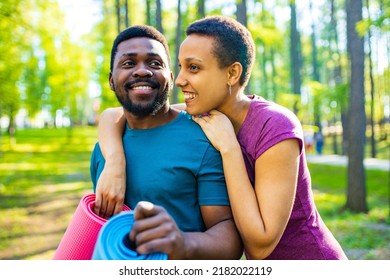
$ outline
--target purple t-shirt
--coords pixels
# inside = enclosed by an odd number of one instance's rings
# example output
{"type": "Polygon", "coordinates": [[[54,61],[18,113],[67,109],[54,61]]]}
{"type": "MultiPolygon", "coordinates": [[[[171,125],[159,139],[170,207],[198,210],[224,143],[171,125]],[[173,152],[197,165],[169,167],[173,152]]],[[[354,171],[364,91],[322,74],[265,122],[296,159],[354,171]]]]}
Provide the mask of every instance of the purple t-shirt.
{"type": "Polygon", "coordinates": [[[303,133],[301,125],[295,114],[283,107],[274,103],[268,101],[258,96],[252,96],[252,101],[247,115],[240,129],[237,137],[241,147],[250,181],[254,186],[255,178],[255,162],[258,157],[268,149],[274,145],[284,140],[294,138],[298,140],[301,148],[299,172],[298,177],[296,195],[291,215],[286,228],[282,236],[280,241],[274,250],[266,259],[290,260],[299,259],[319,260],[326,259],[345,259],[347,258],[339,244],[323,222],[316,208],[311,188],[311,180],[309,171],[307,166],[303,144],[303,133]]]}

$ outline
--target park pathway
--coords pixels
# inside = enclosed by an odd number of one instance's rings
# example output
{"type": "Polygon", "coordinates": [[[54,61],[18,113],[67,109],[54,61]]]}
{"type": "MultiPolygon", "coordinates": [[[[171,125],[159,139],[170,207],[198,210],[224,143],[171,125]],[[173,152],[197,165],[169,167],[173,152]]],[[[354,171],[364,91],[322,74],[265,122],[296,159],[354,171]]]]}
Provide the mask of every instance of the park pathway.
{"type": "MultiPolygon", "coordinates": [[[[346,166],[348,162],[348,158],[346,156],[336,155],[321,155],[309,154],[305,157],[307,158],[307,162],[311,163],[315,163],[331,165],[340,166],[346,166]]],[[[390,160],[379,159],[371,158],[367,158],[364,160],[364,164],[367,169],[374,169],[379,170],[390,171],[390,160]]]]}

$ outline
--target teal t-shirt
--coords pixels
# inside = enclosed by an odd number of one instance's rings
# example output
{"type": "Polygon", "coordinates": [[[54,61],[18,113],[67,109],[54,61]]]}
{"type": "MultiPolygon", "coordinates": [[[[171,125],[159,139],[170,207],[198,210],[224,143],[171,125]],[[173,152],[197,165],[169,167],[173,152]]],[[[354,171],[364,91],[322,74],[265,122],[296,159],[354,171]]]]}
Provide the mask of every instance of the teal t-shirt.
{"type": "MultiPolygon", "coordinates": [[[[215,205],[230,205],[227,192],[220,153],[209,142],[199,125],[192,121],[189,115],[185,112],[181,112],[174,120],[165,125],[150,129],[131,129],[126,126],[123,139],[126,161],[127,182],[125,198],[125,204],[134,209],[137,203],[142,200],[151,202],[164,207],[175,220],[180,229],[184,231],[204,231],[205,229],[200,210],[200,206],[215,205]]],[[[91,157],[91,175],[95,190],[98,178],[103,169],[105,161],[103,157],[98,144],[97,143],[91,157]]]]}

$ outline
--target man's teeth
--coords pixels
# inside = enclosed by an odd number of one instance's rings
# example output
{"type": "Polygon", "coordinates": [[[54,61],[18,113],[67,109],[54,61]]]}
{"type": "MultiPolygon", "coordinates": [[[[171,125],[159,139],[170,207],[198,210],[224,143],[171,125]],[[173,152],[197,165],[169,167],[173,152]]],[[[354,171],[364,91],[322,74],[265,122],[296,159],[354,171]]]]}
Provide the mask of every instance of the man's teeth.
{"type": "Polygon", "coordinates": [[[153,89],[149,86],[136,86],[132,89],[146,90],[153,89]]]}
{"type": "Polygon", "coordinates": [[[194,99],[195,97],[195,95],[190,93],[184,93],[185,100],[186,99],[194,99]]]}

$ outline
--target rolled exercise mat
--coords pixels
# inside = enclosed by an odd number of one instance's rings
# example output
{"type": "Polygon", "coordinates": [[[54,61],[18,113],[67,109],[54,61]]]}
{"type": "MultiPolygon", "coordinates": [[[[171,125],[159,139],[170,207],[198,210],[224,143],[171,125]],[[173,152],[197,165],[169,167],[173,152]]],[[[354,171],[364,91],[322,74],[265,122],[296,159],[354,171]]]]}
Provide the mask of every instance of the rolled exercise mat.
{"type": "Polygon", "coordinates": [[[130,242],[128,236],[134,222],[133,210],[129,212],[123,212],[113,217],[104,225],[99,233],[92,258],[94,260],[167,260],[168,258],[167,254],[163,253],[139,254],[131,248],[130,242]]]}
{"type": "MultiPolygon", "coordinates": [[[[95,200],[95,194],[87,194],[81,198],[81,200],[70,223],[67,228],[61,241],[58,246],[53,258],[55,260],[91,260],[96,241],[100,230],[107,220],[95,214],[93,211],[95,200]]],[[[123,210],[128,211],[131,209],[127,206],[123,204],[123,210]]]]}

